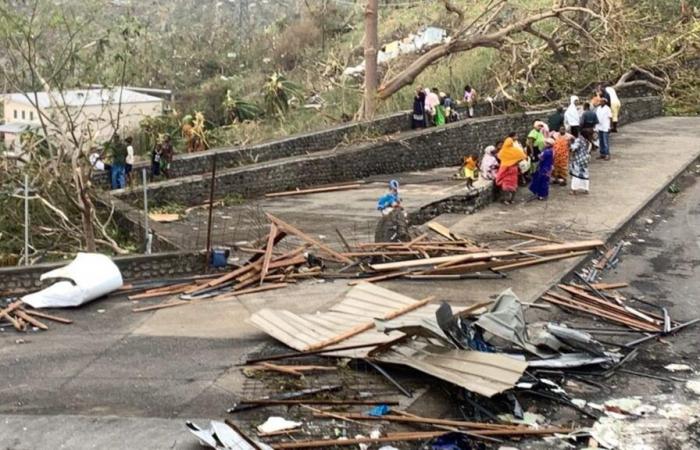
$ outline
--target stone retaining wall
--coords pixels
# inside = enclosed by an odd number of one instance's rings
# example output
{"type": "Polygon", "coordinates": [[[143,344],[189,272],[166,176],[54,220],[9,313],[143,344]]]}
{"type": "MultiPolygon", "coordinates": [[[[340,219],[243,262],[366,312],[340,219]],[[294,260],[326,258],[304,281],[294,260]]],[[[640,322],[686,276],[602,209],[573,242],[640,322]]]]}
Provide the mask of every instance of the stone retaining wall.
{"type": "MultiPolygon", "coordinates": [[[[205,260],[205,255],[198,252],[169,252],[150,255],[117,256],[113,260],[120,270],[124,279],[129,281],[165,278],[172,278],[202,272],[205,260]]],[[[0,293],[33,290],[43,287],[39,277],[44,273],[66,265],[68,262],[40,264],[24,267],[0,268],[0,293]]]]}
{"type": "MultiPolygon", "coordinates": [[[[396,139],[386,138],[380,141],[303,156],[292,157],[221,171],[217,178],[216,192],[218,197],[234,194],[250,197],[258,196],[264,193],[310,187],[316,185],[361,179],[370,176],[459,165],[466,152],[476,152],[504,137],[510,131],[516,131],[522,138],[528,132],[534,120],[548,117],[552,110],[532,112],[477,118],[440,127],[403,133],[396,139]]],[[[171,202],[186,205],[196,205],[205,202],[209,195],[209,176],[197,175],[151,184],[149,188],[149,201],[153,206],[171,202]]],[[[661,98],[657,97],[626,98],[620,120],[622,124],[655,117],[662,114],[661,98]]],[[[141,207],[141,193],[120,191],[112,194],[137,207],[141,207]]]]}
{"type": "MultiPolygon", "coordinates": [[[[211,172],[213,155],[217,154],[217,166],[218,170],[269,161],[276,159],[294,156],[299,156],[336,148],[357,140],[379,137],[410,130],[411,126],[411,112],[403,111],[398,113],[382,116],[370,122],[354,122],[329,128],[319,131],[296,135],[285,138],[250,146],[212,149],[207,151],[190,154],[177,154],[171,166],[172,178],[177,178],[211,172]]],[[[474,112],[478,116],[489,116],[502,113],[510,106],[503,102],[492,105],[487,103],[477,104],[474,112]]],[[[106,189],[110,186],[108,174],[104,171],[92,173],[92,182],[106,189]]],[[[134,164],[134,184],[141,184],[141,168],[146,167],[150,169],[150,162],[134,164]]]]}
{"type": "Polygon", "coordinates": [[[410,225],[422,225],[443,214],[472,214],[493,202],[495,194],[493,183],[488,183],[463,194],[451,196],[423,206],[415,211],[409,211],[408,216],[408,221],[410,225]]]}

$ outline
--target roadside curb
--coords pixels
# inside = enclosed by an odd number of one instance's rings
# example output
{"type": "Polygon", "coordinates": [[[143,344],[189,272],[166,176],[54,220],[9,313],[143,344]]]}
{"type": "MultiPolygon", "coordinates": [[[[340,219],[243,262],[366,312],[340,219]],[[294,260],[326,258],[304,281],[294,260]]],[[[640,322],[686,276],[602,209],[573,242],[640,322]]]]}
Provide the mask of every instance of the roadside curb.
{"type": "MultiPolygon", "coordinates": [[[[648,211],[657,207],[664,199],[669,187],[691,171],[694,171],[694,167],[700,163],[700,151],[698,151],[692,159],[685,165],[672,174],[670,178],[627,216],[621,224],[607,237],[603,239],[606,245],[610,245],[619,241],[623,237],[642,215],[648,211]]],[[[530,302],[536,302],[554,286],[559,282],[574,276],[574,273],[579,271],[590,263],[594,256],[589,255],[581,257],[573,268],[565,270],[561,276],[557,276],[555,282],[551,283],[545,288],[541,289],[537,294],[528,300],[530,302]]]]}

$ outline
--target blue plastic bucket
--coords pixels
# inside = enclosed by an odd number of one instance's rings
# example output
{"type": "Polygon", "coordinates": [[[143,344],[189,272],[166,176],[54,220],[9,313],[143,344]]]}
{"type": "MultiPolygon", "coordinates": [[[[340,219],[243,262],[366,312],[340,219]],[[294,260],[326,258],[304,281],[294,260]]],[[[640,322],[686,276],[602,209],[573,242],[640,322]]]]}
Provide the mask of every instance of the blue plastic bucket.
{"type": "Polygon", "coordinates": [[[215,268],[219,268],[226,267],[228,255],[228,251],[223,249],[213,249],[211,253],[211,258],[210,262],[211,266],[215,268]]]}

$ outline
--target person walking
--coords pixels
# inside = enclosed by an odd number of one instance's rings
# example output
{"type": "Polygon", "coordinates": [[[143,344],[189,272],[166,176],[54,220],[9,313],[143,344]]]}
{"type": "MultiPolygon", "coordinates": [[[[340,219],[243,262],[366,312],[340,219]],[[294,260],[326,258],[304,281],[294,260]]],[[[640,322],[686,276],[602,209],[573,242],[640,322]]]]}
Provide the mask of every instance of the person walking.
{"type": "Polygon", "coordinates": [[[165,135],[163,142],[160,147],[160,169],[167,179],[171,177],[170,169],[174,156],[174,149],[172,145],[170,135],[165,135]]]}
{"type": "Polygon", "coordinates": [[[435,123],[436,108],[440,102],[437,88],[433,88],[433,91],[427,88],[425,90],[426,97],[425,102],[425,110],[428,116],[428,125],[434,125],[435,123]]]}
{"type": "Polygon", "coordinates": [[[562,106],[558,106],[553,114],[549,116],[547,124],[549,130],[553,132],[557,132],[564,124],[564,110],[562,106]]]}
{"type": "Polygon", "coordinates": [[[497,173],[495,183],[505,194],[503,204],[510,205],[513,201],[518,188],[519,171],[518,164],[527,158],[525,153],[522,148],[516,145],[517,135],[515,132],[511,132],[505,140],[503,145],[498,154],[499,159],[501,164],[497,173]]]}
{"type": "Polygon", "coordinates": [[[115,133],[112,137],[109,147],[111,152],[112,163],[111,168],[111,189],[121,189],[125,187],[125,171],[127,152],[126,146],[117,133],[115,133]]]}
{"type": "Polygon", "coordinates": [[[425,107],[426,99],[426,95],[421,86],[416,91],[413,102],[412,128],[414,129],[425,128],[427,125],[427,117],[425,107]]]}
{"type": "Polygon", "coordinates": [[[611,125],[612,113],[611,108],[607,105],[607,101],[604,97],[601,102],[601,106],[597,107],[596,114],[599,123],[595,126],[595,130],[598,134],[600,156],[597,158],[605,160],[610,160],[610,153],[609,134],[611,125]]]}
{"type": "Polygon", "coordinates": [[[540,155],[540,160],[529,187],[530,191],[537,196],[538,200],[543,201],[547,199],[549,194],[549,186],[554,164],[554,159],[553,146],[555,142],[553,138],[547,138],[545,141],[545,146],[540,155]]]}
{"type": "Polygon", "coordinates": [[[490,145],[485,148],[484,153],[480,163],[480,167],[481,177],[486,180],[490,181],[495,180],[498,170],[499,164],[498,160],[495,155],[496,151],[496,146],[490,145]]]}
{"type": "Polygon", "coordinates": [[[130,136],[125,139],[127,153],[125,161],[125,174],[126,184],[130,186],[132,181],[131,176],[133,165],[135,161],[135,157],[133,143],[133,138],[130,136]]]}
{"type": "Polygon", "coordinates": [[[554,161],[552,176],[552,182],[565,186],[567,181],[569,168],[569,161],[570,147],[571,143],[574,138],[572,134],[567,133],[563,125],[559,131],[553,145],[554,161]]]}
{"type": "Polygon", "coordinates": [[[608,85],[605,89],[606,96],[609,100],[609,106],[611,109],[612,116],[611,117],[611,132],[616,133],[618,132],[617,128],[619,119],[619,115],[621,110],[622,105],[614,87],[608,85]]]}
{"type": "Polygon", "coordinates": [[[466,85],[464,89],[463,101],[465,102],[467,107],[468,117],[471,118],[475,116],[474,111],[474,106],[476,102],[476,91],[470,85],[466,85]]]}
{"type": "Polygon", "coordinates": [[[566,128],[573,135],[577,137],[580,131],[580,116],[577,105],[579,98],[574,95],[570,97],[570,103],[566,110],[564,115],[566,128]]]}
{"type": "Polygon", "coordinates": [[[571,145],[570,163],[571,187],[570,195],[584,194],[588,194],[590,189],[589,172],[590,152],[592,137],[593,133],[591,129],[584,129],[571,145]]]}

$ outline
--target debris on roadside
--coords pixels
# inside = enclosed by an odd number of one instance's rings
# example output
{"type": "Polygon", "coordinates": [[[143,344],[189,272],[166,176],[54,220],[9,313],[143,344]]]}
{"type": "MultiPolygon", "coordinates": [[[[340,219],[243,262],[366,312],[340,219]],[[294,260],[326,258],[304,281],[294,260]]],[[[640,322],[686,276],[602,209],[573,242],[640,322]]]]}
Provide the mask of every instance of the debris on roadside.
{"type": "Polygon", "coordinates": [[[157,287],[133,294],[128,298],[135,300],[156,297],[172,296],[166,301],[159,304],[134,308],[133,312],[143,312],[209,301],[222,301],[231,300],[243,295],[284,288],[305,279],[347,279],[349,285],[395,279],[422,280],[453,280],[489,278],[506,278],[509,271],[520,269],[570,258],[581,257],[603,245],[602,241],[594,240],[564,242],[525,233],[510,232],[529,240],[502,250],[494,250],[451,232],[448,228],[435,222],[428,223],[427,228],[438,235],[432,239],[426,232],[407,242],[358,243],[352,247],[338,231],[344,250],[336,249],[273,215],[267,213],[270,229],[266,237],[260,240],[262,246],[238,249],[253,254],[244,264],[214,278],[197,280],[193,283],[177,283],[157,287]],[[278,244],[286,238],[295,243],[291,250],[280,250],[278,244]]]}
{"type": "Polygon", "coordinates": [[[43,319],[63,324],[73,324],[71,320],[65,318],[26,308],[22,301],[14,301],[5,308],[0,310],[0,327],[3,327],[3,321],[10,325],[16,330],[24,333],[30,329],[39,330],[49,330],[48,325],[39,319],[43,319]]]}
{"type": "Polygon", "coordinates": [[[115,265],[111,258],[103,254],[91,253],[79,253],[73,261],[67,265],[41,275],[41,281],[56,280],[54,284],[40,291],[23,296],[21,300],[35,309],[46,308],[77,307],[110,293],[122,287],[123,281],[119,268],[115,265]]]}

